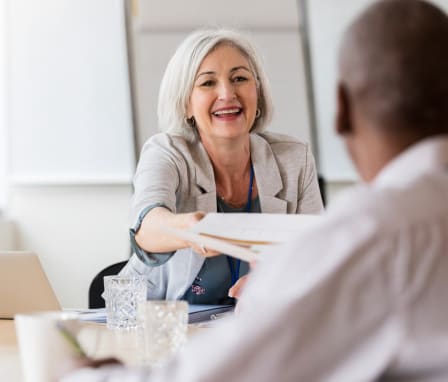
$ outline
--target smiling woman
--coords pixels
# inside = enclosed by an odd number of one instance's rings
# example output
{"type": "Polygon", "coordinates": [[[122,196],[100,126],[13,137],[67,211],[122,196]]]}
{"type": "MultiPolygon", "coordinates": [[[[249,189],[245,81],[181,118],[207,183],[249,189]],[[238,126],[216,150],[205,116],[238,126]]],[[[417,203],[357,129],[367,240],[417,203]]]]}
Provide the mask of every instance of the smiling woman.
{"type": "Polygon", "coordinates": [[[181,44],[168,64],[160,86],[158,112],[159,127],[167,132],[152,136],[143,147],[134,181],[135,194],[133,199],[131,239],[135,253],[121,274],[145,274],[148,280],[148,299],[184,299],[191,303],[202,304],[227,304],[235,302],[228,295],[228,291],[240,277],[248,273],[250,265],[166,234],[162,226],[187,229],[201,219],[207,212],[320,213],[322,206],[313,157],[307,144],[288,136],[264,132],[271,120],[272,104],[267,78],[253,46],[241,33],[228,30],[196,30],[181,44]]]}

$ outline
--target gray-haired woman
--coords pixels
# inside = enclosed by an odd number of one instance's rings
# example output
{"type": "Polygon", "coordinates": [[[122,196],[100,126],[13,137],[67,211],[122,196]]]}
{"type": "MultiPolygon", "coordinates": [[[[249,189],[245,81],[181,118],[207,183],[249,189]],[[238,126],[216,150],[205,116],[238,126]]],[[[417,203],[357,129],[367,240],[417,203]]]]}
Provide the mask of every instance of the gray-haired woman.
{"type": "Polygon", "coordinates": [[[234,302],[228,296],[228,290],[242,276],[248,273],[248,264],[197,246],[163,232],[159,227],[164,226],[187,229],[198,221],[208,212],[319,213],[322,209],[322,202],[318,186],[314,161],[308,145],[296,139],[283,135],[263,132],[272,117],[272,102],[267,80],[256,53],[250,42],[238,32],[223,29],[195,31],[181,44],[168,64],[160,87],[158,113],[160,128],[166,132],[152,136],[144,145],[134,180],[135,193],[133,198],[131,240],[135,252],[121,274],[145,274],[148,280],[148,299],[184,299],[195,304],[224,304],[234,302]]]}

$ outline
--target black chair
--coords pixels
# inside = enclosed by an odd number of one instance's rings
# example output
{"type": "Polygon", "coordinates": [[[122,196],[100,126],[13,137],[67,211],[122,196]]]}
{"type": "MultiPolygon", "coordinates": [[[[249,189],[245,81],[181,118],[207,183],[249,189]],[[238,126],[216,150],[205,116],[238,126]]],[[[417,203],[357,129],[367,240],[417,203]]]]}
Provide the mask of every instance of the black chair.
{"type": "Polygon", "coordinates": [[[105,301],[101,296],[104,291],[104,286],[103,277],[110,275],[117,275],[126,264],[128,260],[120,262],[111,265],[105,268],[96,275],[93,279],[91,283],[89,289],[89,293],[88,300],[89,309],[101,308],[105,308],[105,301]]]}
{"type": "Polygon", "coordinates": [[[326,182],[322,175],[318,175],[318,182],[321,195],[324,207],[326,206],[327,197],[326,192],[326,182]]]}

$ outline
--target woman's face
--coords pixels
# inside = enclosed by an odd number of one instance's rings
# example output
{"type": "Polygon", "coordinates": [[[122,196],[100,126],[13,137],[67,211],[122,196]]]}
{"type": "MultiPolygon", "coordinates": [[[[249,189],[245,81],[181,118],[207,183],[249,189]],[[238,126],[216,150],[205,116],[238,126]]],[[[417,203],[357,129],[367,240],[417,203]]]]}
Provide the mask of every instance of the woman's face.
{"type": "Polygon", "coordinates": [[[248,134],[254,122],[257,106],[257,89],[256,80],[250,68],[249,61],[238,49],[229,45],[223,44],[216,48],[207,55],[201,64],[196,75],[195,80],[188,107],[188,117],[194,116],[201,138],[209,140],[219,138],[237,138],[248,134]]]}

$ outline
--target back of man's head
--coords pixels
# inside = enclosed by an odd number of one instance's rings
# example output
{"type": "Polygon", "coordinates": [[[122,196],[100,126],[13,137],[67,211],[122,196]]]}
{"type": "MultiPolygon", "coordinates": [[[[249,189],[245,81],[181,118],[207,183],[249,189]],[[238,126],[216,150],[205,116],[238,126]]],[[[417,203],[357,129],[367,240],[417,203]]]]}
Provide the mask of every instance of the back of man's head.
{"type": "Polygon", "coordinates": [[[435,6],[421,0],[385,0],[376,2],[358,17],[346,32],[340,51],[340,71],[341,83],[347,90],[351,102],[369,123],[389,134],[406,135],[418,140],[424,137],[448,132],[448,16],[435,6]]]}

